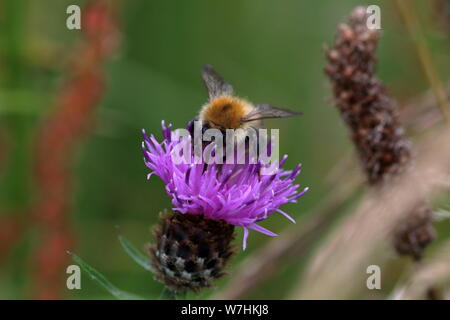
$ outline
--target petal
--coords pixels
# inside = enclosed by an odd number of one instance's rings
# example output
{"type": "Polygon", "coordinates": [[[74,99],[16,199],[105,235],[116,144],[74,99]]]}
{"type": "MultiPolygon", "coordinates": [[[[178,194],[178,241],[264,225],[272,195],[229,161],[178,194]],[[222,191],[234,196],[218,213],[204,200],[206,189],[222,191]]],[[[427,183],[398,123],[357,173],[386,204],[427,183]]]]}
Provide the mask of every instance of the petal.
{"type": "Polygon", "coordinates": [[[283,215],[289,220],[293,223],[295,224],[296,222],[293,218],[283,211],[279,209],[275,210],[283,215]]]}
{"type": "Polygon", "coordinates": [[[277,234],[263,227],[256,224],[257,223],[253,223],[247,226],[247,227],[252,229],[256,231],[267,235],[270,236],[275,237],[273,236],[278,236],[277,234]]]}
{"type": "Polygon", "coordinates": [[[248,228],[244,227],[243,228],[244,232],[243,239],[243,250],[246,250],[248,236],[249,234],[248,228]]]}

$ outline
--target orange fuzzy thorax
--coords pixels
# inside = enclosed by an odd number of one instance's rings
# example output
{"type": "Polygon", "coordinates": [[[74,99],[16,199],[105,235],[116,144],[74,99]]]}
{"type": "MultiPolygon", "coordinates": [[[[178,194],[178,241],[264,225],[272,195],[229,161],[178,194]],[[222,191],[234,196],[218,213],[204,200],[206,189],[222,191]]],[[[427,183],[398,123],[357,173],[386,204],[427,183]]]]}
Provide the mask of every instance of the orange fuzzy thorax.
{"type": "Polygon", "coordinates": [[[221,96],[214,99],[209,103],[203,107],[200,113],[200,119],[208,122],[212,128],[225,129],[236,129],[242,127],[241,119],[248,115],[254,108],[251,104],[244,100],[231,96],[221,96]]]}

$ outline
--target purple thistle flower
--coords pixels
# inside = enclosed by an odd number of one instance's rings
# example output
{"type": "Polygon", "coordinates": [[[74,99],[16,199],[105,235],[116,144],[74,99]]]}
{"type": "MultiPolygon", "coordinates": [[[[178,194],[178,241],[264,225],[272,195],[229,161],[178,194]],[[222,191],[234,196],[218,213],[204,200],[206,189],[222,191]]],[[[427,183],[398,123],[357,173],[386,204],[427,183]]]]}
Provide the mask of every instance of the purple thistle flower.
{"type": "MultiPolygon", "coordinates": [[[[174,147],[181,143],[190,143],[190,136],[186,139],[171,130],[172,126],[166,126],[162,121],[162,130],[164,139],[160,144],[152,134],[149,138],[143,129],[144,141],[142,145],[145,165],[152,171],[147,175],[148,180],[154,173],[160,177],[166,186],[166,191],[172,199],[173,210],[185,214],[198,214],[213,220],[223,220],[229,224],[242,227],[244,231],[243,247],[245,251],[249,228],[272,237],[278,235],[255,223],[265,219],[274,212],[279,212],[291,221],[295,223],[294,219],[280,209],[280,206],[289,202],[293,203],[309,189],[307,187],[298,192],[299,185],[292,184],[302,169],[300,163],[294,170],[288,171],[280,169],[271,175],[260,175],[259,171],[264,165],[260,163],[254,164],[194,164],[194,154],[190,155],[188,163],[179,163],[173,160],[173,154],[179,149],[174,147]]],[[[287,158],[285,155],[280,162],[279,167],[283,165],[287,158]]]]}

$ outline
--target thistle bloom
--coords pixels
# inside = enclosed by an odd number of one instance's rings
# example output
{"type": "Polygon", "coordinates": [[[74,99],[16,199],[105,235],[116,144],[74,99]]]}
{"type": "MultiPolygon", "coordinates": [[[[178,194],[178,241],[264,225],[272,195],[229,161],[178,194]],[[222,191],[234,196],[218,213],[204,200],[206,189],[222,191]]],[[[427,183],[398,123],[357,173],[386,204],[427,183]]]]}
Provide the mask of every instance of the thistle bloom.
{"type": "MultiPolygon", "coordinates": [[[[270,236],[276,236],[276,234],[258,225],[257,222],[265,219],[274,212],[279,212],[294,223],[293,219],[279,208],[282,204],[292,203],[306,192],[308,188],[298,191],[299,185],[295,185],[294,181],[300,172],[301,165],[290,171],[280,169],[270,175],[259,175],[260,170],[264,165],[260,163],[252,164],[204,164],[195,163],[193,155],[189,155],[189,161],[174,161],[173,155],[184,148],[179,148],[181,143],[190,143],[190,137],[186,138],[181,137],[176,131],[172,132],[171,125],[165,126],[163,121],[162,128],[164,138],[163,142],[158,142],[152,134],[149,138],[143,130],[144,141],[142,145],[145,164],[152,171],[148,175],[148,179],[154,174],[160,177],[166,186],[166,191],[172,199],[173,210],[185,214],[203,215],[206,219],[217,220],[222,220],[232,225],[242,227],[244,231],[243,247],[245,250],[249,228],[270,236]]],[[[284,156],[279,164],[280,168],[288,156],[284,156]]],[[[179,153],[180,158],[185,155],[179,153]]]]}

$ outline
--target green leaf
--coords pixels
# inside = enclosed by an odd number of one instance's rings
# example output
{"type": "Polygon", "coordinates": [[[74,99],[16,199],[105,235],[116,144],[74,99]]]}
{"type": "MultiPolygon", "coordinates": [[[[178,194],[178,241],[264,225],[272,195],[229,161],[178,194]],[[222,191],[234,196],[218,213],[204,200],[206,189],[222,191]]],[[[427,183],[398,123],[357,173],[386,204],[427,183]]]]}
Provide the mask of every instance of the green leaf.
{"type": "Polygon", "coordinates": [[[79,257],[75,253],[68,252],[71,256],[74,262],[78,264],[81,268],[83,270],[88,274],[90,278],[98,282],[102,286],[110,293],[116,298],[122,300],[142,300],[145,298],[129,293],[125,292],[119,289],[108,281],[102,274],[85,262],[79,257]]]}
{"type": "Polygon", "coordinates": [[[122,246],[126,252],[134,261],[145,269],[149,271],[153,272],[153,268],[151,267],[149,258],[147,257],[133,246],[126,238],[119,234],[118,238],[122,246]]]}

